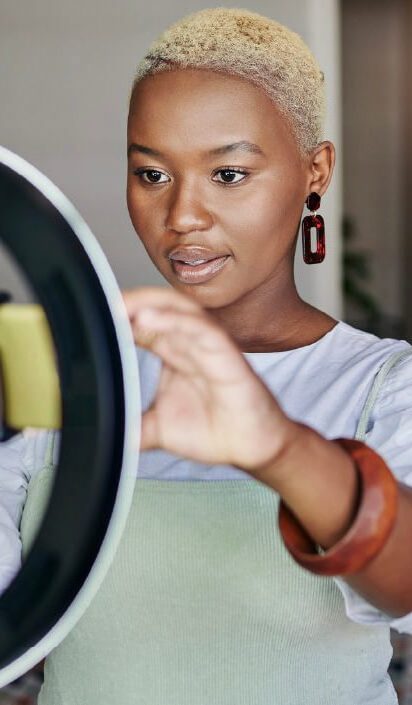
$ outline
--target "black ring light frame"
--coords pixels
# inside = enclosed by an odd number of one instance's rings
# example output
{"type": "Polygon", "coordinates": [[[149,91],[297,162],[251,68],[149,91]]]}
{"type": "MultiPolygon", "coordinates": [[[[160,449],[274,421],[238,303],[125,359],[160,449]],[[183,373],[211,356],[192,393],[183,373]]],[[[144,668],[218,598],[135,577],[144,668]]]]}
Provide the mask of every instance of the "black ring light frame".
{"type": "Polygon", "coordinates": [[[95,594],[112,560],[127,518],[135,483],[140,439],[140,392],[136,351],[121,294],[107,260],[89,229],[72,205],[52,183],[32,166],[10,151],[0,148],[0,240],[29,281],[48,319],[57,356],[62,402],[62,423],[60,455],[49,502],[37,535],[20,571],[0,599],[0,686],[12,681],[42,659],[73,627],[95,594]]]}

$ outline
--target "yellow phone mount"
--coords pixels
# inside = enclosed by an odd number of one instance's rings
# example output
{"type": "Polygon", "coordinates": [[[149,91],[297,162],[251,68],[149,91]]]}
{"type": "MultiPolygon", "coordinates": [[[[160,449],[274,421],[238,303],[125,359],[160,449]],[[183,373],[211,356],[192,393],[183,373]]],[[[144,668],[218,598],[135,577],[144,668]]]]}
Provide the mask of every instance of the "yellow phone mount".
{"type": "Polygon", "coordinates": [[[58,459],[49,502],[33,542],[19,572],[0,597],[0,687],[15,680],[39,662],[67,635],[93,599],[112,561],[125,526],[133,495],[140,446],[141,410],[137,353],[123,298],[105,255],[84,220],[58,188],[34,167],[9,150],[0,147],[0,241],[29,283],[36,297],[36,305],[13,305],[6,293],[0,306],[0,384],[3,400],[0,406],[0,477],[2,443],[13,442],[11,436],[27,426],[53,429],[52,433],[61,435],[58,459]]]}
{"type": "Polygon", "coordinates": [[[15,304],[6,302],[7,298],[0,291],[0,363],[2,387],[0,394],[2,398],[4,432],[0,434],[0,440],[6,440],[14,430],[30,427],[60,429],[62,424],[62,414],[60,388],[53,341],[45,313],[39,304],[15,304]]]}

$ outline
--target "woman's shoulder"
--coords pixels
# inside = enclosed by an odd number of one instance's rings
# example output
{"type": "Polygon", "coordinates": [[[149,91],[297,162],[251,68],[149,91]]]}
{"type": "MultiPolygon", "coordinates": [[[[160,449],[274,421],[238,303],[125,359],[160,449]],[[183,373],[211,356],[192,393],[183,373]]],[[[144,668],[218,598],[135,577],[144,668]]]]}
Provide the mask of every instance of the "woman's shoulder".
{"type": "Polygon", "coordinates": [[[369,361],[371,366],[375,366],[376,362],[383,362],[392,357],[395,359],[399,356],[399,364],[403,361],[402,367],[408,367],[412,366],[412,346],[407,340],[388,337],[380,337],[372,333],[357,328],[343,321],[339,321],[336,327],[334,336],[331,342],[333,346],[334,358],[339,359],[352,365],[358,361],[369,361]]]}
{"type": "Polygon", "coordinates": [[[344,322],[340,322],[334,341],[335,373],[338,378],[349,380],[352,391],[356,389],[363,394],[367,392],[372,393],[375,388],[377,395],[375,413],[386,414],[389,409],[392,415],[398,411],[406,410],[409,418],[412,399],[412,345],[406,340],[387,337],[382,338],[376,335],[356,328],[344,322]]]}

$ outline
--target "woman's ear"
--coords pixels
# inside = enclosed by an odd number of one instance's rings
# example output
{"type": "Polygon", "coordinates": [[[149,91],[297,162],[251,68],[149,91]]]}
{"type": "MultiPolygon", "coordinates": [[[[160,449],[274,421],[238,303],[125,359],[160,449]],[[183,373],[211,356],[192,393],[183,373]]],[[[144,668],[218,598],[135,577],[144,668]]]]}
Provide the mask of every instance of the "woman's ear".
{"type": "Polygon", "coordinates": [[[327,189],[331,180],[335,163],[336,154],[334,144],[329,141],[323,141],[315,148],[309,156],[308,167],[309,174],[307,186],[307,192],[308,196],[312,192],[316,192],[322,197],[327,189]]]}

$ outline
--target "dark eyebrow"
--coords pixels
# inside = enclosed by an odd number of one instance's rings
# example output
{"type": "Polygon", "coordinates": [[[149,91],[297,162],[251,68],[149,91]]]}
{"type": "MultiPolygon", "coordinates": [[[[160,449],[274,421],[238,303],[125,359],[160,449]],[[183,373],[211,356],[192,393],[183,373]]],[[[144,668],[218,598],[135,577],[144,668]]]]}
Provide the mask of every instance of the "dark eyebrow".
{"type": "Polygon", "coordinates": [[[208,154],[213,155],[219,155],[239,149],[245,151],[263,156],[265,156],[263,150],[256,144],[248,141],[244,140],[219,147],[209,151],[208,154]]]}
{"type": "MultiPolygon", "coordinates": [[[[238,149],[263,156],[265,156],[263,151],[257,144],[244,140],[215,148],[206,152],[209,155],[221,155],[238,149]]],[[[133,152],[138,152],[156,157],[161,157],[165,156],[161,152],[137,143],[131,143],[128,148],[127,153],[128,157],[133,152]]]]}
{"type": "Polygon", "coordinates": [[[128,148],[127,151],[127,157],[128,155],[129,157],[132,152],[137,152],[157,157],[161,157],[164,156],[160,152],[140,144],[135,143],[131,143],[128,148]]]}

